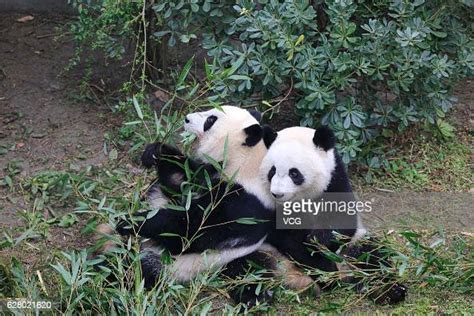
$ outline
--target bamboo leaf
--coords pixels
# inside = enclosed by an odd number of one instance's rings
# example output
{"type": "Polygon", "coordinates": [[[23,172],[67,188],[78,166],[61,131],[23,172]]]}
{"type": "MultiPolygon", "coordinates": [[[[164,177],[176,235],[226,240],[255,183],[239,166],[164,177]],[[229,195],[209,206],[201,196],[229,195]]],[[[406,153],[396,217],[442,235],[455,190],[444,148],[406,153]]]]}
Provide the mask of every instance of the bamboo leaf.
{"type": "Polygon", "coordinates": [[[142,121],[144,117],[140,106],[136,97],[134,95],[133,98],[133,104],[138,116],[142,121]]]}

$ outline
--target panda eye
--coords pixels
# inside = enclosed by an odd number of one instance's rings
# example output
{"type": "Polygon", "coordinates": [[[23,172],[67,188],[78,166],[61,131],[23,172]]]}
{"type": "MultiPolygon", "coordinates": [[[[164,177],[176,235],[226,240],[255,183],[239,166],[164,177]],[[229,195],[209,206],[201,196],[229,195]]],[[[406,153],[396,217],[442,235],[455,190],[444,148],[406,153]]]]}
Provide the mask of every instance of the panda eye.
{"type": "Polygon", "coordinates": [[[203,129],[204,131],[205,132],[210,129],[217,120],[217,117],[213,115],[212,115],[208,117],[205,122],[204,125],[203,129]]]}
{"type": "Polygon", "coordinates": [[[289,171],[289,175],[292,180],[293,181],[295,185],[301,185],[304,181],[305,180],[304,177],[301,173],[297,168],[291,168],[289,171]]]}
{"type": "Polygon", "coordinates": [[[273,167],[269,170],[268,174],[267,178],[268,176],[268,178],[269,183],[275,174],[276,172],[276,170],[275,166],[271,166],[273,167]]]}

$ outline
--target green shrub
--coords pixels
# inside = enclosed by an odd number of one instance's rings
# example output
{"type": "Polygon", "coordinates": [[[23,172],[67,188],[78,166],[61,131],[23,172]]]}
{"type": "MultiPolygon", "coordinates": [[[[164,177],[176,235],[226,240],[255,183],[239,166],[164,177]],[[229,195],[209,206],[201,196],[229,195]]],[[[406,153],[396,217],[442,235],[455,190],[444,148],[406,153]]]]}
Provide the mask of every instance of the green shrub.
{"type": "Polygon", "coordinates": [[[111,0],[94,1],[88,0],[68,0],[78,11],[78,18],[76,22],[70,24],[70,29],[74,37],[75,42],[79,44],[76,51],[78,59],[73,59],[72,62],[76,63],[80,57],[80,53],[86,48],[94,50],[103,50],[108,58],[119,59],[123,58],[125,51],[124,42],[135,38],[137,29],[136,19],[140,11],[140,7],[138,3],[134,2],[111,0]]]}
{"type": "Polygon", "coordinates": [[[188,43],[192,40],[199,41],[212,59],[214,71],[235,68],[233,75],[214,83],[209,100],[214,101],[229,101],[240,104],[249,104],[258,100],[260,105],[276,109],[283,99],[295,102],[296,111],[301,118],[300,125],[308,126],[330,125],[336,132],[345,163],[359,157],[371,162],[383,140],[418,124],[429,125],[436,129],[455,101],[450,94],[453,84],[460,79],[474,73],[474,46],[470,29],[472,22],[471,8],[466,2],[453,0],[447,1],[355,1],[349,0],[312,1],[232,1],[164,0],[156,3],[141,3],[148,13],[152,11],[155,32],[149,34],[153,40],[161,40],[173,47],[177,42],[188,43]]]}

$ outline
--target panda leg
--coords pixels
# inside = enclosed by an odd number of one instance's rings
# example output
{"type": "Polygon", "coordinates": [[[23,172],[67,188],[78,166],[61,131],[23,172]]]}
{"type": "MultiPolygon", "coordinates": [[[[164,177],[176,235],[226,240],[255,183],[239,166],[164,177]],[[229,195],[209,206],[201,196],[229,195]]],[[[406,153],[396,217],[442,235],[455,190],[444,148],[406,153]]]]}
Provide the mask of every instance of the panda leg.
{"type": "MultiPolygon", "coordinates": [[[[159,279],[160,272],[162,268],[161,255],[162,250],[150,241],[146,241],[142,243],[140,254],[140,261],[142,273],[142,277],[145,281],[145,288],[150,289],[154,287],[159,279]]],[[[119,237],[114,235],[114,229],[106,224],[101,224],[97,226],[94,238],[99,246],[99,248],[95,250],[91,257],[92,258],[96,258],[101,255],[107,254],[112,248],[119,246],[119,237]]],[[[93,265],[96,271],[101,271],[101,268],[105,268],[109,270],[114,267],[106,260],[93,265]]],[[[118,281],[113,272],[107,276],[108,282],[114,282],[118,281]]],[[[128,267],[131,263],[130,259],[127,257],[121,263],[128,267]]]]}
{"type": "MultiPolygon", "coordinates": [[[[381,264],[389,267],[392,265],[387,257],[388,252],[385,248],[378,246],[376,240],[372,239],[367,240],[360,240],[355,243],[352,243],[344,250],[343,255],[355,261],[354,266],[358,269],[369,271],[374,270],[379,270],[381,264]]],[[[375,288],[368,293],[370,298],[377,304],[395,304],[405,300],[407,290],[406,286],[393,281],[392,277],[388,275],[383,275],[379,276],[375,275],[369,282],[375,288]]],[[[353,278],[349,281],[352,283],[357,283],[356,289],[359,291],[363,291],[364,283],[360,278],[353,278]]]]}
{"type": "Polygon", "coordinates": [[[272,268],[275,276],[282,279],[283,285],[287,288],[298,291],[305,291],[311,288],[314,291],[315,297],[319,297],[320,293],[320,289],[310,276],[304,273],[302,269],[298,267],[287,257],[283,255],[275,248],[269,244],[265,243],[258,250],[268,256],[267,262],[270,263],[266,265],[272,268]],[[275,261],[270,264],[271,260],[275,261]]]}
{"type": "Polygon", "coordinates": [[[140,252],[141,257],[140,261],[142,272],[142,276],[144,280],[146,289],[152,289],[157,283],[159,279],[161,270],[163,266],[161,260],[161,255],[162,249],[154,245],[149,245],[145,243],[142,245],[141,254],[140,252]]]}
{"type": "MultiPolygon", "coordinates": [[[[248,272],[255,271],[263,268],[264,272],[260,275],[264,277],[270,277],[274,275],[270,272],[274,267],[272,258],[260,251],[256,251],[244,257],[238,258],[228,263],[222,273],[225,276],[233,280],[245,277],[248,272]]],[[[231,289],[229,293],[231,297],[235,302],[244,304],[249,307],[255,306],[258,303],[267,302],[271,302],[272,298],[272,293],[270,290],[264,289],[258,293],[257,292],[259,288],[259,283],[247,283],[235,288],[231,289]]]]}

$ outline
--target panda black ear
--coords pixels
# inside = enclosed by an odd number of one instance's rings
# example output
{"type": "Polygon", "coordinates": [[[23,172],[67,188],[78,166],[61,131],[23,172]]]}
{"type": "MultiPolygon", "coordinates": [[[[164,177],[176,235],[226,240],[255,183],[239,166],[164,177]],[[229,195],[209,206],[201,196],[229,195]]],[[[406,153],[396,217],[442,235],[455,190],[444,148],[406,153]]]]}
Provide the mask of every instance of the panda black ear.
{"type": "Polygon", "coordinates": [[[262,116],[261,112],[258,111],[254,109],[247,109],[248,112],[259,122],[261,122],[262,116]]]}
{"type": "Polygon", "coordinates": [[[322,148],[325,152],[335,147],[336,141],[335,135],[331,129],[325,126],[324,126],[317,129],[316,130],[313,139],[314,144],[318,147],[322,148]]]}
{"type": "Polygon", "coordinates": [[[152,166],[157,164],[156,163],[157,157],[161,156],[160,155],[160,151],[161,143],[157,142],[156,142],[146,146],[145,150],[142,155],[141,157],[141,161],[143,165],[147,168],[151,168],[152,166]]]}
{"type": "Polygon", "coordinates": [[[258,124],[254,124],[250,126],[249,126],[244,129],[245,134],[246,132],[247,137],[245,141],[242,145],[248,146],[251,147],[256,145],[262,138],[263,130],[262,132],[262,127],[258,124]]]}
{"type": "Polygon", "coordinates": [[[263,137],[264,143],[267,148],[268,149],[272,144],[274,142],[278,135],[269,125],[264,125],[263,128],[263,137]]]}

